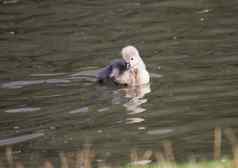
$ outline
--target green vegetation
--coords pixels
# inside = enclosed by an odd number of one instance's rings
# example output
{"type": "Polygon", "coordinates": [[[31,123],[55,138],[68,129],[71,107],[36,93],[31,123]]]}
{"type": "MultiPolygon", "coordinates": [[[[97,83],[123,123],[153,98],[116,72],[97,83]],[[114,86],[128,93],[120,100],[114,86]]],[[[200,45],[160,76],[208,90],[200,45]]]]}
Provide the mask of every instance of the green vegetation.
{"type": "Polygon", "coordinates": [[[176,164],[168,162],[161,163],[148,165],[136,165],[130,164],[124,167],[127,168],[231,168],[236,167],[231,160],[227,160],[223,159],[224,160],[214,161],[206,161],[196,162],[192,162],[181,164],[176,164]]]}

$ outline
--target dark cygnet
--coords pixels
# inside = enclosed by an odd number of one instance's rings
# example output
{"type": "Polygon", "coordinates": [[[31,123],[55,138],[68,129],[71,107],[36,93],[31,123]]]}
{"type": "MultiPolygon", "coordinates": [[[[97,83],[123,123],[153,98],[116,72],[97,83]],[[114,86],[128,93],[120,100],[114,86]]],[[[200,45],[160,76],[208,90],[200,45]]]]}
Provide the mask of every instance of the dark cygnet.
{"type": "Polygon", "coordinates": [[[113,60],[110,65],[108,65],[100,70],[97,74],[96,77],[98,82],[102,83],[107,80],[113,80],[111,81],[116,82],[115,79],[120,75],[127,70],[128,70],[129,66],[124,59],[115,59],[117,60],[113,60]]]}

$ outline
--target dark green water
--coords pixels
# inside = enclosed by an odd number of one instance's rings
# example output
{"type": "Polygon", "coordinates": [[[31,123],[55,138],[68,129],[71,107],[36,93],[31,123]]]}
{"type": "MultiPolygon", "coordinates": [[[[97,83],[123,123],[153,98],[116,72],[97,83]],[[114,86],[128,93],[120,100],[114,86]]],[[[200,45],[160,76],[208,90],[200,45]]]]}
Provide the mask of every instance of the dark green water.
{"type": "MultiPolygon", "coordinates": [[[[85,144],[89,144],[96,154],[97,162],[120,163],[128,161],[130,151],[135,148],[142,151],[147,150],[160,151],[163,140],[168,140],[172,142],[176,156],[180,160],[186,160],[192,157],[205,158],[211,158],[213,151],[213,129],[217,127],[226,128],[238,128],[238,6],[238,1],[212,0],[183,0],[179,1],[171,0],[149,0],[145,1],[107,0],[102,1],[92,0],[88,1],[76,0],[53,1],[21,0],[0,0],[0,135],[1,165],[7,165],[4,153],[6,146],[10,146],[15,160],[19,160],[27,167],[35,167],[45,160],[50,160],[55,166],[59,165],[61,154],[65,152],[74,152],[82,149],[85,144]],[[101,86],[96,83],[94,75],[98,69],[109,63],[112,59],[119,58],[121,48],[130,44],[135,45],[140,51],[152,78],[150,88],[145,88],[138,90],[123,90],[115,86],[101,86]],[[133,97],[138,91],[141,97],[133,97]]],[[[230,145],[223,135],[222,154],[230,154],[230,145]]]]}

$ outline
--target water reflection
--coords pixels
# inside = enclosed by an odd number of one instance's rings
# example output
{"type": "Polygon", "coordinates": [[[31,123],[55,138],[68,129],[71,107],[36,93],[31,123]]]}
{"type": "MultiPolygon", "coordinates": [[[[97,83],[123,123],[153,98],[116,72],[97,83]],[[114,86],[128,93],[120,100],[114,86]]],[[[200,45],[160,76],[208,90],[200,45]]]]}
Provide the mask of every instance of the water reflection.
{"type": "Polygon", "coordinates": [[[145,165],[151,163],[152,159],[152,155],[154,153],[150,150],[148,150],[142,153],[141,151],[140,153],[135,149],[133,149],[130,154],[130,156],[131,164],[136,165],[145,165]]]}
{"type": "MultiPolygon", "coordinates": [[[[25,168],[25,167],[22,161],[18,161],[18,159],[15,163],[15,168],[25,168]]],[[[46,167],[49,168],[54,168],[52,167],[46,167]]]]}
{"type": "Polygon", "coordinates": [[[13,167],[13,162],[14,162],[13,158],[13,154],[12,149],[11,147],[7,147],[6,150],[6,159],[9,166],[11,168],[13,167]]]}
{"type": "MultiPolygon", "coordinates": [[[[45,160],[40,168],[54,168],[53,163],[49,160],[45,160]]],[[[62,168],[65,168],[63,166],[62,164],[62,168]]]]}
{"type": "Polygon", "coordinates": [[[2,84],[2,86],[0,87],[7,89],[17,89],[22,88],[28,86],[34,85],[47,84],[59,84],[70,83],[70,80],[64,79],[48,79],[46,80],[40,80],[24,81],[15,81],[2,84]]]}
{"type": "Polygon", "coordinates": [[[81,107],[83,108],[76,109],[69,112],[71,114],[80,113],[84,113],[89,111],[89,108],[87,107],[81,107]]]}
{"type": "Polygon", "coordinates": [[[10,138],[2,139],[0,141],[0,146],[10,145],[18,143],[27,141],[37,138],[44,136],[44,133],[33,133],[31,134],[27,134],[14,137],[10,138]]]}
{"type": "Polygon", "coordinates": [[[36,74],[30,74],[29,76],[33,77],[42,78],[40,81],[39,79],[33,80],[18,81],[14,81],[6,82],[1,84],[0,87],[4,89],[18,89],[35,85],[39,85],[46,84],[44,85],[51,84],[66,86],[62,84],[68,84],[79,80],[84,81],[91,82],[95,83],[96,81],[95,75],[97,71],[95,70],[83,70],[77,73],[67,75],[66,73],[54,73],[36,74]],[[61,76],[61,78],[55,78],[53,77],[58,77],[56,76],[61,76]],[[48,77],[52,77],[53,78],[44,79],[48,77]]]}
{"type": "Polygon", "coordinates": [[[36,107],[32,108],[34,107],[25,107],[23,108],[9,109],[4,112],[9,113],[18,113],[33,112],[38,111],[42,108],[36,107]]]}
{"type": "Polygon", "coordinates": [[[126,97],[131,98],[139,98],[139,99],[144,97],[147,94],[151,92],[150,84],[146,84],[146,85],[137,86],[127,87],[120,89],[120,93],[121,91],[126,97]]]}
{"type": "MultiPolygon", "coordinates": [[[[33,167],[31,166],[42,168],[53,168],[57,167],[66,168],[89,168],[96,167],[101,168],[119,166],[117,163],[108,163],[103,159],[98,159],[101,157],[96,156],[96,152],[92,149],[91,145],[84,145],[84,146],[81,150],[67,151],[62,151],[58,152],[57,156],[53,160],[45,156],[42,157],[41,161],[37,160],[31,160],[31,158],[26,158],[18,154],[14,151],[14,146],[9,146],[5,147],[5,157],[1,157],[0,162],[0,164],[1,168],[18,168],[33,167]],[[28,162],[26,167],[24,163],[24,162],[28,162]]],[[[151,163],[152,159],[153,152],[151,150],[143,151],[138,152],[136,149],[133,149],[129,155],[130,157],[131,164],[138,165],[143,165],[151,163]]],[[[4,155],[2,154],[0,153],[0,155],[4,155]]]]}
{"type": "Polygon", "coordinates": [[[121,91],[125,96],[129,98],[129,101],[124,104],[123,106],[126,107],[126,108],[129,113],[130,114],[134,114],[141,113],[147,110],[141,106],[148,101],[147,100],[147,98],[145,98],[145,95],[151,92],[151,89],[149,84],[147,85],[137,86],[120,89],[120,93],[121,91]]]}
{"type": "MultiPolygon", "coordinates": [[[[73,167],[78,168],[90,168],[92,167],[92,163],[96,160],[95,156],[95,152],[91,147],[90,145],[83,145],[85,146],[81,149],[83,150],[73,151],[67,151],[69,152],[61,151],[59,152],[56,160],[52,160],[48,158],[44,158],[42,162],[40,164],[39,160],[31,160],[31,158],[23,158],[17,155],[19,155],[14,150],[14,146],[9,146],[5,147],[5,149],[5,161],[3,156],[0,160],[0,164],[1,168],[6,168],[4,167],[11,168],[23,168],[25,167],[23,161],[20,159],[24,159],[24,161],[28,161],[28,167],[34,166],[42,168],[49,168],[60,167],[56,165],[58,165],[62,168],[69,168],[73,167]],[[59,163],[55,162],[55,161],[59,160],[59,163]]],[[[101,163],[97,165],[102,165],[102,163],[101,163]]],[[[1,156],[4,155],[0,153],[1,156]]]]}

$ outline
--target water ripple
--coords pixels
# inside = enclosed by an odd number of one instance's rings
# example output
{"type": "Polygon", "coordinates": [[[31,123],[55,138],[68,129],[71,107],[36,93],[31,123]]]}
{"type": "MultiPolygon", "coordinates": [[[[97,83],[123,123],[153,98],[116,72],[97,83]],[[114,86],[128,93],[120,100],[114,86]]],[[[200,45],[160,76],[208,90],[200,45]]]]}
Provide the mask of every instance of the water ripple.
{"type": "Polygon", "coordinates": [[[76,109],[69,112],[71,114],[80,113],[84,113],[89,111],[89,108],[87,107],[81,107],[83,108],[76,109]]]}
{"type": "Polygon", "coordinates": [[[8,113],[18,113],[33,112],[38,111],[42,108],[38,107],[26,107],[22,108],[19,108],[6,110],[5,112],[8,113]]]}
{"type": "Polygon", "coordinates": [[[15,89],[22,88],[26,86],[43,84],[45,83],[48,84],[46,83],[50,84],[65,83],[70,83],[70,80],[66,79],[49,79],[45,80],[37,80],[21,81],[15,81],[4,83],[0,86],[3,88],[10,89],[15,89]]]}
{"type": "Polygon", "coordinates": [[[0,146],[10,145],[18,143],[23,142],[34,139],[39,137],[44,136],[44,133],[34,133],[32,134],[28,134],[15,137],[11,138],[7,138],[7,139],[0,140],[0,146]]]}
{"type": "Polygon", "coordinates": [[[126,124],[129,124],[140,123],[144,121],[144,119],[142,118],[136,117],[138,118],[127,118],[127,120],[126,124]]]}

